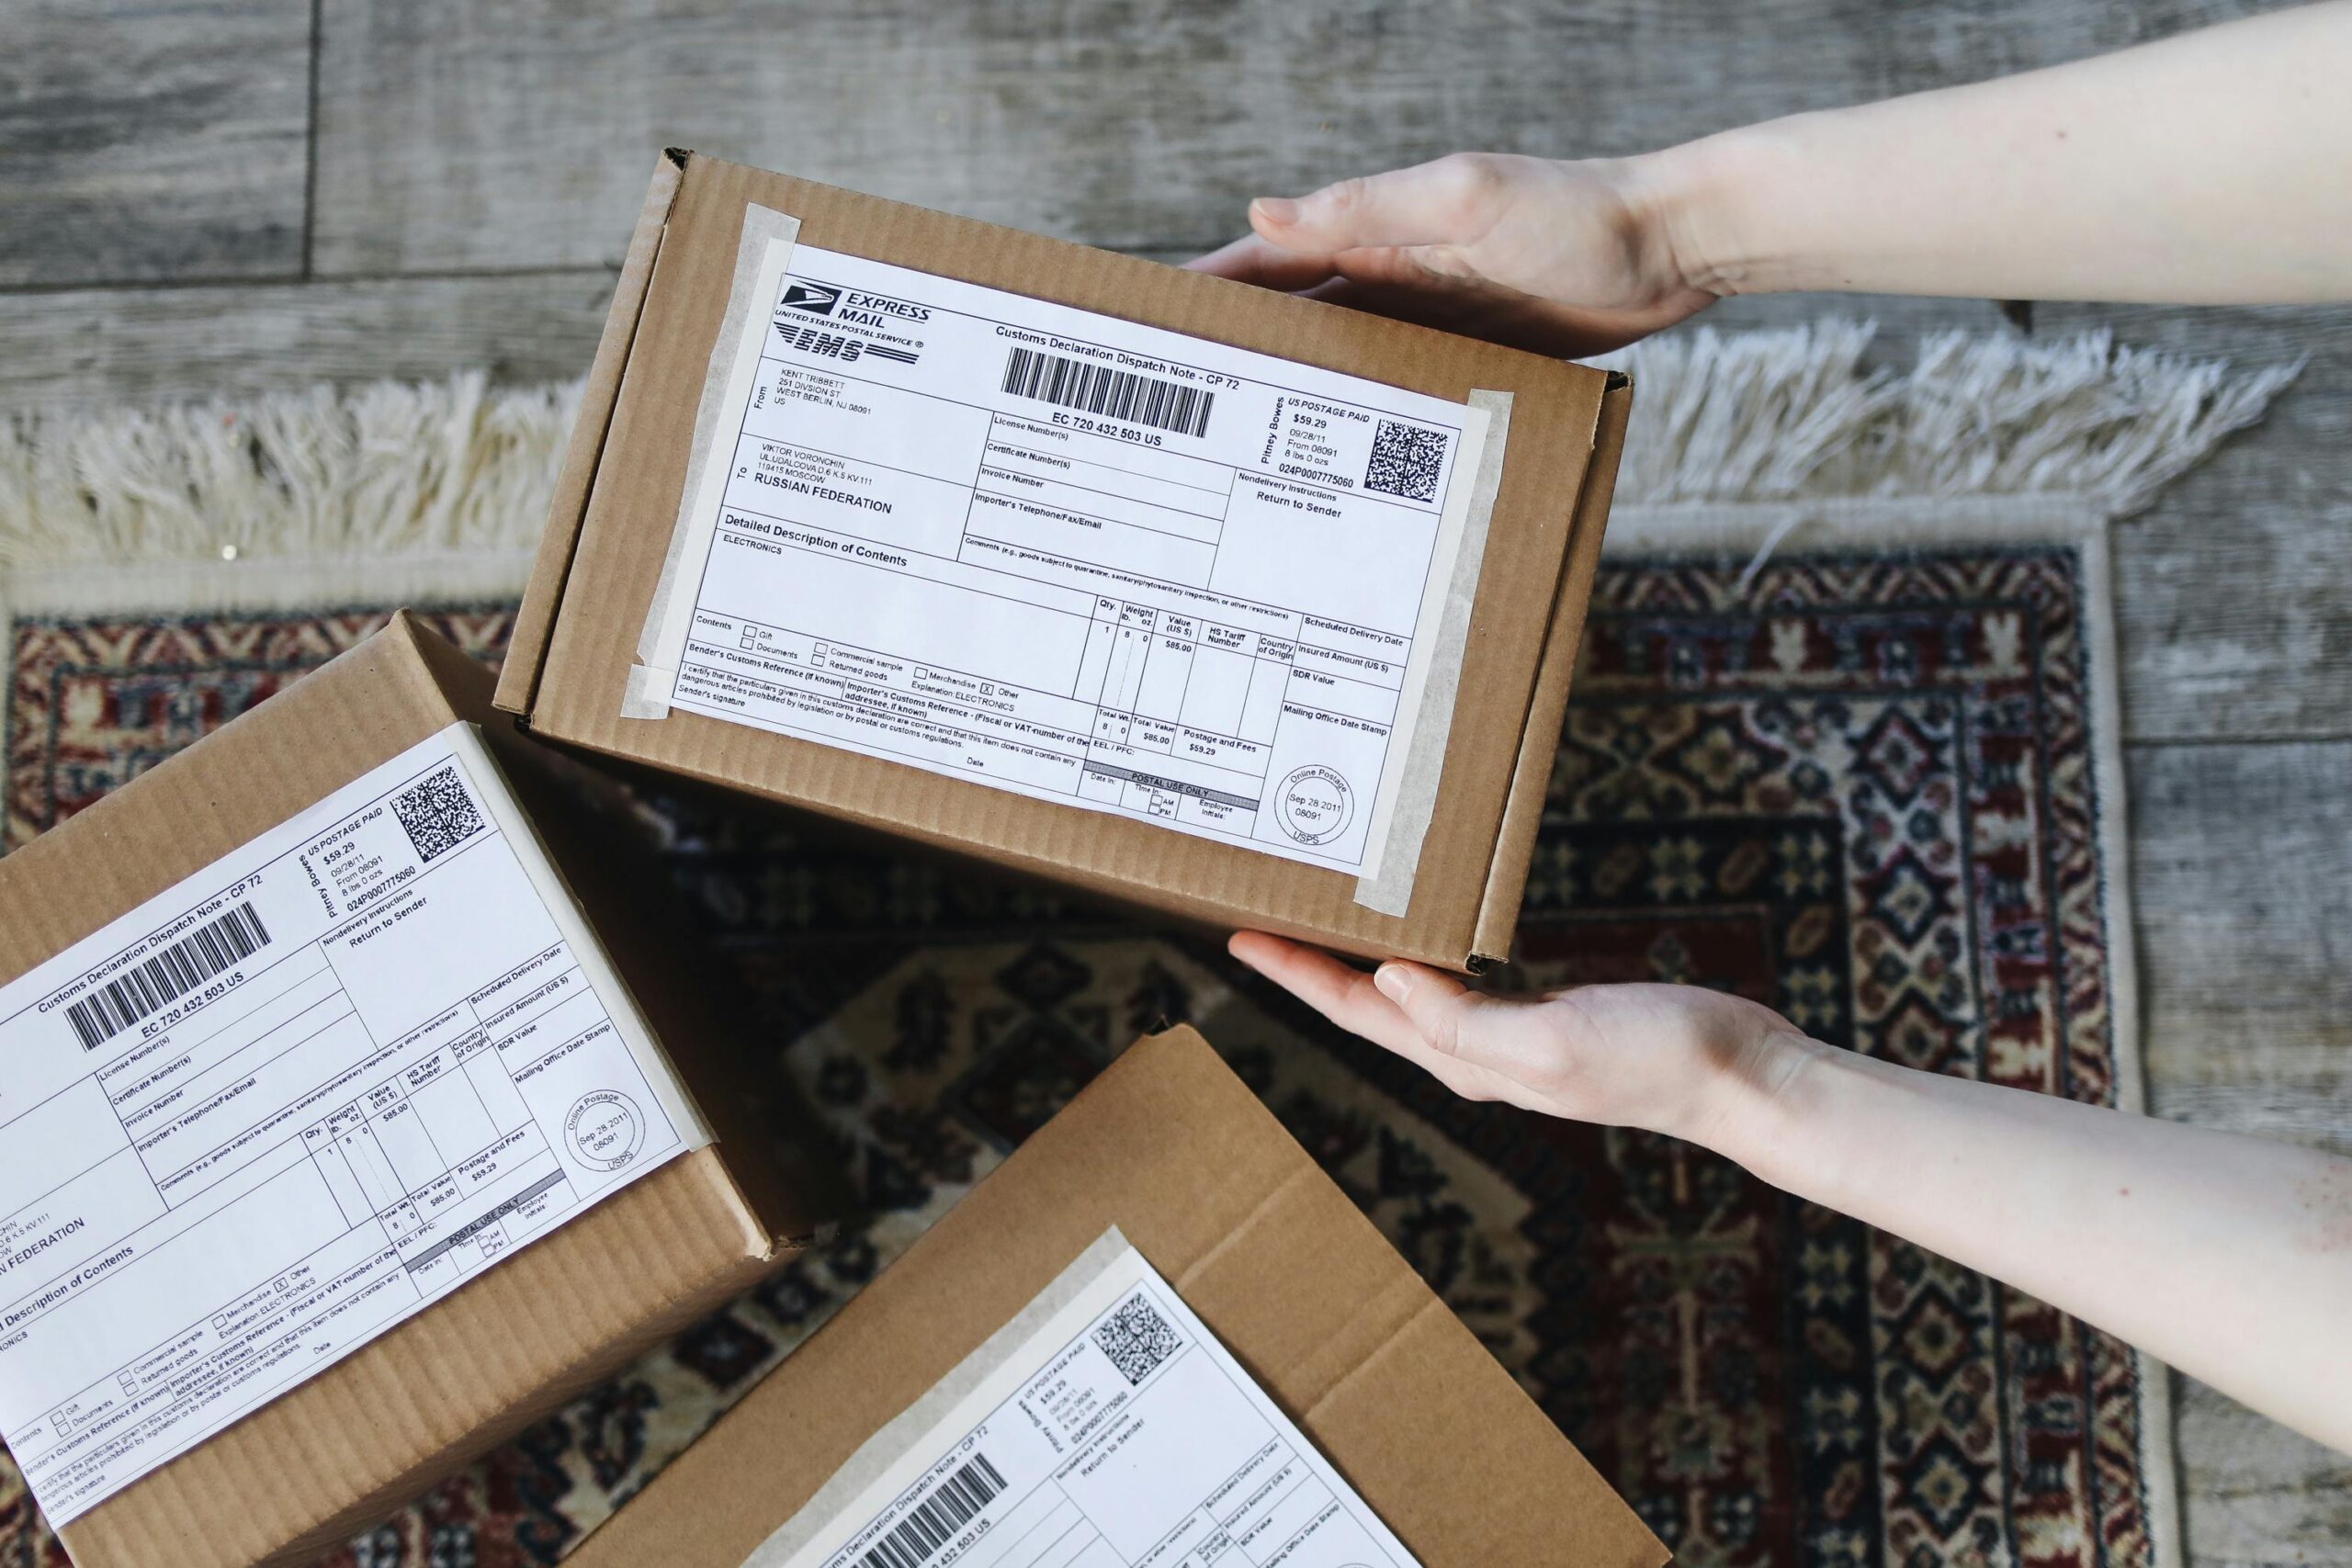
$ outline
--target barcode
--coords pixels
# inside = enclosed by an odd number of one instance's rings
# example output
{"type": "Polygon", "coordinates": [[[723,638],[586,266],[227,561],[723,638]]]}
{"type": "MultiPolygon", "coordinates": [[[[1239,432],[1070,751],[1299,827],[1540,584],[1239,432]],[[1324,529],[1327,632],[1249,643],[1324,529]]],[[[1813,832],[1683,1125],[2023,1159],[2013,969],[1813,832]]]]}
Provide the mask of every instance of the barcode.
{"type": "Polygon", "coordinates": [[[241,903],[68,1008],[67,1015],[85,1050],[95,1049],[199,985],[224,971],[270,942],[269,935],[250,903],[241,903]]]}
{"type": "Polygon", "coordinates": [[[1215,396],[1196,388],[1019,347],[1012,349],[1001,389],[1008,393],[1152,427],[1198,436],[1205,434],[1215,396]]]}
{"type": "Polygon", "coordinates": [[[977,1516],[989,1500],[1005,1490],[1007,1483],[984,1454],[978,1454],[945,1480],[859,1560],[859,1568],[919,1568],[953,1538],[954,1532],[977,1516]]]}

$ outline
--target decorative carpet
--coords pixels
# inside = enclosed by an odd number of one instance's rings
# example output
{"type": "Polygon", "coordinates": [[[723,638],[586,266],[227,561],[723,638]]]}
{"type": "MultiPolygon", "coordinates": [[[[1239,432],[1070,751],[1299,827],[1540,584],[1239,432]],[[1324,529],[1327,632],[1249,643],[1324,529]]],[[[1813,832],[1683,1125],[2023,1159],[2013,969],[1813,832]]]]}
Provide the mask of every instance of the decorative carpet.
{"type": "MultiPolygon", "coordinates": [[[[790,1269],[326,1560],[351,1568],[497,1568],[554,1562],[1084,1084],[1139,1030],[1193,1021],[1687,1564],[1849,1565],[1955,1562],[2137,1568],[2172,1555],[2165,1384],[2120,1343],[1928,1252],[1781,1194],[1691,1146],[1453,1100],[1412,1070],[1325,1027],[1199,942],[1125,923],[1038,892],[658,796],[676,885],[762,1000],[774,1049],[843,1141],[873,1217],[820,1258],[790,1269]]],[[[2107,1104],[2137,1100],[2110,871],[2112,701],[2102,701],[2104,558],[2049,542],[1951,546],[1924,556],[1785,555],[1760,569],[1621,560],[1603,570],[1508,984],[1657,978],[1725,987],[1778,1007],[1820,1038],[1920,1066],[2107,1104]]],[[[6,841],[16,846],[362,637],[382,616],[373,605],[326,614],[252,611],[160,617],[18,614],[8,650],[6,841]]],[[[0,1565],[63,1564],[13,1472],[0,1468],[0,1565]]],[[[439,613],[440,627],[487,659],[503,647],[509,612],[494,603],[439,613]]]]}

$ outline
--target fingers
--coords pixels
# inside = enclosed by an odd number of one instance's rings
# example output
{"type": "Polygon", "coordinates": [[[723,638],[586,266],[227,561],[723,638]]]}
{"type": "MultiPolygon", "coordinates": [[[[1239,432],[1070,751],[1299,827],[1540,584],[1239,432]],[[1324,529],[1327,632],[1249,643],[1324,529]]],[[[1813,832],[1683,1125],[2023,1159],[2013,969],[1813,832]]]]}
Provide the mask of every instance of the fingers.
{"type": "Polygon", "coordinates": [[[1253,233],[1240,238],[1185,264],[1185,267],[1280,291],[1295,292],[1312,288],[1331,279],[1335,275],[1329,258],[1282,250],[1253,233]]]}
{"type": "Polygon", "coordinates": [[[1365,248],[1422,245],[1459,239],[1469,204],[1486,185],[1483,171],[1491,166],[1476,160],[1450,158],[1385,173],[1344,180],[1295,199],[1261,197],[1250,204],[1250,216],[1253,230],[1275,246],[1294,252],[1328,254],[1365,248]]]}
{"type": "Polygon", "coordinates": [[[1418,1041],[1412,1026],[1396,1008],[1374,987],[1372,976],[1345,964],[1328,953],[1265,933],[1243,931],[1229,938],[1228,948],[1236,958],[1286,989],[1337,1024],[1395,1051],[1418,1041]]]}
{"type": "Polygon", "coordinates": [[[1294,994],[1328,1019],[1422,1067],[1458,1095],[1481,1100],[1514,1098],[1511,1087],[1494,1073],[1429,1043],[1416,1026],[1374,983],[1374,977],[1324,953],[1264,933],[1244,931],[1229,938],[1228,950],[1240,961],[1294,994]]]}
{"type": "Polygon", "coordinates": [[[1361,249],[1329,257],[1308,252],[1288,252],[1254,235],[1246,235],[1182,265],[1192,273],[1207,273],[1287,294],[1302,294],[1307,299],[1329,299],[1349,289],[1383,289],[1397,296],[1404,308],[1375,312],[1414,320],[1414,307],[1442,311],[1442,306],[1418,306],[1421,295],[1464,280],[1437,265],[1445,258],[1433,247],[1361,249]]]}
{"type": "Polygon", "coordinates": [[[1397,1009],[1433,1052],[1466,1060],[1482,1055],[1473,1033],[1476,1013],[1493,1005],[1490,999],[1472,991],[1457,978],[1415,962],[1393,961],[1382,964],[1374,977],[1376,988],[1397,1009]]]}

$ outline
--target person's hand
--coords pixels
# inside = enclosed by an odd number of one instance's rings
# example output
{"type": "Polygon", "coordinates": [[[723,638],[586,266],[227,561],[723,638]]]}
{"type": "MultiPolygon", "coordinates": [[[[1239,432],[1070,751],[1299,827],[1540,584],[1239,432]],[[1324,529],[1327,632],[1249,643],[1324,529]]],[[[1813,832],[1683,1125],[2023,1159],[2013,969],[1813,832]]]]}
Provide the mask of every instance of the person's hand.
{"type": "Polygon", "coordinates": [[[1679,249],[1657,164],[1643,159],[1561,162],[1518,155],[1462,153],[1408,168],[1340,182],[1295,200],[1260,197],[1249,208],[1252,233],[1189,264],[1193,268],[1553,355],[1578,356],[1611,349],[1682,321],[1717,298],[1694,283],[1679,249]]]}
{"type": "Polygon", "coordinates": [[[1421,1066],[1457,1093],[1581,1121],[1641,1128],[1685,1138],[1726,1153],[1745,1148],[1757,1109],[1770,1102],[1823,1047],[1814,1043],[1774,1011],[1748,999],[1694,987],[1657,984],[1598,985],[1527,999],[1484,996],[1450,976],[1418,964],[1392,960],[1368,974],[1317,950],[1259,932],[1240,932],[1228,942],[1233,954],[1334,1021],[1421,1066]]]}

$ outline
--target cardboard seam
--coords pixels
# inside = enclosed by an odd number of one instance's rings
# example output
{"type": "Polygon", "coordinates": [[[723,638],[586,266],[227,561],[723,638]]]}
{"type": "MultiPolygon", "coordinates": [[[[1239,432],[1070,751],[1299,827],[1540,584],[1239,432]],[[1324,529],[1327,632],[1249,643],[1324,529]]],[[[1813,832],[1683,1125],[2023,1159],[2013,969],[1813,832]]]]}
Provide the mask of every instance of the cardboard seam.
{"type": "Polygon", "coordinates": [[[1303,1426],[1312,1426],[1328,1404],[1396,1347],[1423,1321],[1433,1314],[1453,1316],[1448,1307],[1423,1284],[1424,1298],[1419,1306],[1398,1322],[1381,1340],[1337,1378],[1303,1410],[1299,1418],[1303,1426]]]}
{"type": "MultiPolygon", "coordinates": [[[[703,508],[703,494],[714,449],[720,438],[719,422],[746,350],[747,329],[760,303],[758,288],[772,246],[782,245],[781,269],[788,270],[799,227],[797,217],[755,203],[747,203],[741,217],[735,270],[697,400],[695,418],[679,502],[662,564],[652,589],[638,637],[619,712],[623,718],[659,720],[670,716],[678,671],[657,660],[673,627],[691,619],[696,595],[689,592],[680,604],[680,581],[703,508]]],[[[717,541],[714,534],[704,545],[704,571],[717,541]]],[[[757,338],[764,343],[764,324],[757,338]]]]}
{"type": "MultiPolygon", "coordinates": [[[[1595,473],[1607,418],[1607,394],[1632,388],[1632,379],[1622,371],[1609,371],[1602,399],[1596,404],[1592,430],[1577,494],[1570,504],[1570,535],[1563,550],[1559,573],[1545,622],[1545,648],[1538,659],[1521,714],[1521,756],[1506,792],[1488,852],[1488,874],[1474,916],[1467,966],[1473,975],[1509,959],[1509,952],[1489,953],[1479,950],[1477,944],[1498,893],[1498,870],[1503,867],[1504,839],[1512,825],[1512,811],[1522,787],[1542,791],[1548,787],[1549,765],[1540,769],[1540,777],[1522,784],[1518,773],[1524,762],[1533,709],[1543,691],[1544,672],[1554,656],[1551,641],[1558,627],[1561,604],[1575,572],[1579,527],[1596,484],[1606,483],[1614,491],[1615,468],[1605,476],[1595,473]]],[[[1555,751],[1555,735],[1542,742],[1555,751]]],[[[1565,655],[1573,662],[1578,650],[1571,649],[1565,655]]],[[[1605,532],[1605,514],[1600,524],[1605,532]]]]}
{"type": "MultiPolygon", "coordinates": [[[[1488,848],[1488,872],[1473,920],[1472,937],[1467,946],[1471,973],[1479,973],[1489,965],[1509,962],[1509,951],[1489,953],[1479,950],[1479,932],[1487,925],[1490,909],[1498,895],[1498,872],[1502,863],[1505,838],[1511,826],[1513,800],[1520,786],[1515,765],[1512,784],[1506,790],[1503,807],[1496,821],[1494,838],[1488,848]]],[[[1535,680],[1531,682],[1520,721],[1523,737],[1541,691],[1543,668],[1551,656],[1549,629],[1556,626],[1561,598],[1566,592],[1572,566],[1565,558],[1547,621],[1546,650],[1539,660],[1535,680]]],[[[1543,770],[1548,782],[1549,768],[1543,770]]],[[[1528,787],[1544,787],[1532,783],[1528,787]]]]}
{"type": "MultiPolygon", "coordinates": [[[[559,521],[551,510],[539,550],[542,556],[555,547],[560,531],[561,564],[545,592],[545,624],[526,671],[516,672],[513,704],[493,703],[515,714],[522,728],[528,728],[551,652],[578,550],[631,362],[634,358],[655,273],[668,237],[669,220],[684,189],[691,152],[665,147],[662,159],[676,171],[628,310],[627,335],[611,384],[596,403],[584,389],[573,442],[595,422],[594,453],[565,517],[559,521]]],[[[534,596],[527,588],[517,623],[531,614],[534,596]]],[[[617,294],[605,329],[608,335],[623,306],[617,294]]],[[[650,215],[640,215],[640,231],[650,215]]]]}
{"type": "Polygon", "coordinates": [[[1223,1256],[1260,1224],[1265,1215],[1291,1191],[1320,1172],[1312,1164],[1295,1167],[1260,1197],[1250,1209],[1228,1228],[1224,1235],[1206,1251],[1188,1264],[1170,1282],[1182,1294],[1223,1256]]]}

